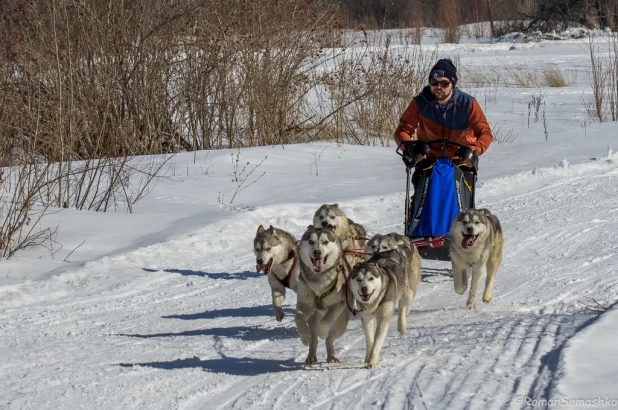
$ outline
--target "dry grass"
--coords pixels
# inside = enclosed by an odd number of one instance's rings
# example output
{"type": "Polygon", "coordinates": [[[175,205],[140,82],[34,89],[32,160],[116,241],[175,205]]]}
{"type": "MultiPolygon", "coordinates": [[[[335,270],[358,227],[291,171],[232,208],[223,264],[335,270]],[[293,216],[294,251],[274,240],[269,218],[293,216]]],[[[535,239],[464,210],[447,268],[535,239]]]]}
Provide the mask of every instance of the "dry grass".
{"type": "Polygon", "coordinates": [[[539,79],[539,74],[536,72],[525,68],[519,65],[513,66],[505,66],[503,69],[506,74],[508,78],[509,84],[516,87],[527,88],[541,88],[541,82],[539,79]]]}
{"type": "Polygon", "coordinates": [[[569,85],[563,76],[561,71],[559,69],[552,67],[548,67],[543,70],[543,84],[550,87],[566,87],[569,85]]]}

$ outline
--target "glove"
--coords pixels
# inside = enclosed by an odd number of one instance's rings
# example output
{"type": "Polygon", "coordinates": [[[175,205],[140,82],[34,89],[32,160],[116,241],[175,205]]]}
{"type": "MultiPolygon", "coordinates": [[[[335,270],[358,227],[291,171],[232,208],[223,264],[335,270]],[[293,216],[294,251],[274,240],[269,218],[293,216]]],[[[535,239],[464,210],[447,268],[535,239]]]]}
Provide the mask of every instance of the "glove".
{"type": "Polygon", "coordinates": [[[478,155],[479,155],[477,151],[473,151],[470,147],[460,147],[455,153],[456,156],[459,157],[459,163],[462,164],[471,163],[474,168],[478,168],[478,155]]]}
{"type": "Polygon", "coordinates": [[[402,159],[404,163],[407,168],[411,168],[415,167],[416,163],[416,159],[414,156],[410,156],[407,152],[404,152],[403,156],[402,154],[402,159]]]}

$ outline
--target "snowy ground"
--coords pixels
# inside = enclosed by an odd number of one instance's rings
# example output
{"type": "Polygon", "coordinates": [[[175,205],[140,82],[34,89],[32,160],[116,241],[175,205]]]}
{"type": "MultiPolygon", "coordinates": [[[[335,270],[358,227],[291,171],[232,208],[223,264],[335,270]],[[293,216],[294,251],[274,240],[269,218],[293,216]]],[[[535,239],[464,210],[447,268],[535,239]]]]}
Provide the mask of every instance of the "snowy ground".
{"type": "MultiPolygon", "coordinates": [[[[267,280],[256,273],[251,241],[259,224],[276,225],[300,237],[320,204],[337,202],[350,218],[365,225],[370,234],[403,230],[404,167],[392,148],[341,146],[326,143],[198,153],[177,155],[166,179],[129,214],[65,211],[49,216],[45,222],[58,228],[58,241],[63,247],[52,257],[41,250],[27,251],[0,265],[0,409],[63,409],[86,408],[125,409],[412,409],[477,409],[545,407],[549,399],[565,408],[618,408],[615,380],[618,373],[616,341],[617,309],[600,316],[596,307],[609,306],[618,299],[615,270],[618,260],[618,158],[609,145],[616,149],[617,123],[590,124],[579,98],[589,92],[580,73],[579,82],[561,89],[527,89],[509,88],[469,90],[479,98],[491,123],[511,126],[519,136],[512,144],[494,144],[482,158],[476,205],[489,208],[501,219],[505,237],[505,257],[496,282],[493,302],[473,312],[464,309],[465,297],[454,294],[452,281],[444,276],[427,277],[420,285],[404,337],[391,326],[377,370],[362,369],[364,338],[359,319],[353,317],[337,346],[341,368],[305,367],[306,349],[298,339],[293,320],[295,296],[288,293],[282,324],[273,319],[267,280]],[[529,95],[544,95],[550,136],[546,138],[542,121],[527,123],[529,95]],[[263,161],[240,188],[232,180],[236,155],[251,168],[263,161]],[[567,400],[598,398],[606,401],[572,402],[567,400]]],[[[501,61],[531,65],[558,64],[564,72],[587,65],[586,43],[571,41],[517,44],[514,51],[506,44],[482,44],[440,47],[441,56],[458,56],[462,65],[481,70],[501,61]]],[[[426,262],[425,267],[447,267],[444,262],[426,262]]],[[[325,350],[321,342],[317,359],[325,361],[325,350]]]]}

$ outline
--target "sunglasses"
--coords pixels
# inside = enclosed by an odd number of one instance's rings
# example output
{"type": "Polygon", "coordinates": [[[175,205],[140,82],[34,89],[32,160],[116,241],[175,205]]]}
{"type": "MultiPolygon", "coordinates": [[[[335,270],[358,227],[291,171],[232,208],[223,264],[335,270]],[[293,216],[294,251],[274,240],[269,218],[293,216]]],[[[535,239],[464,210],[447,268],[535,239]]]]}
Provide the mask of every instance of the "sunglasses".
{"type": "Polygon", "coordinates": [[[447,88],[451,83],[450,81],[446,80],[440,80],[442,81],[435,80],[431,80],[429,84],[435,87],[439,85],[443,88],[447,88]]]}

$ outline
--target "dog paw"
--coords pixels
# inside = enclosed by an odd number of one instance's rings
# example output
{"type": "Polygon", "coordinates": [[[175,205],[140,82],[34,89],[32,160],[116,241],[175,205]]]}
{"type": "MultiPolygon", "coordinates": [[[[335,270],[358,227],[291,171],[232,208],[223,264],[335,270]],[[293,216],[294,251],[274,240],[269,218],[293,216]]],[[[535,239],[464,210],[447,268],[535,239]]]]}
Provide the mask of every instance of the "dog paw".
{"type": "Polygon", "coordinates": [[[275,312],[275,319],[280,322],[281,322],[285,315],[282,309],[277,309],[275,312]]]}
{"type": "Polygon", "coordinates": [[[310,355],[306,358],[305,363],[308,365],[312,365],[317,363],[317,357],[315,356],[310,355]]]}
{"type": "Polygon", "coordinates": [[[333,355],[334,356],[328,356],[327,359],[327,363],[341,363],[339,359],[333,355]]]}
{"type": "Polygon", "coordinates": [[[463,295],[465,292],[467,288],[466,286],[455,286],[454,288],[455,292],[459,295],[463,295]]]}
{"type": "Polygon", "coordinates": [[[476,305],[475,301],[468,301],[466,304],[466,308],[469,310],[474,310],[476,309],[476,305]]]}
{"type": "Polygon", "coordinates": [[[377,363],[373,362],[366,362],[364,366],[364,367],[368,369],[372,369],[377,367],[377,363]]]}
{"type": "Polygon", "coordinates": [[[490,294],[484,294],[482,298],[482,301],[487,304],[491,302],[492,300],[492,295],[490,294]]]}

